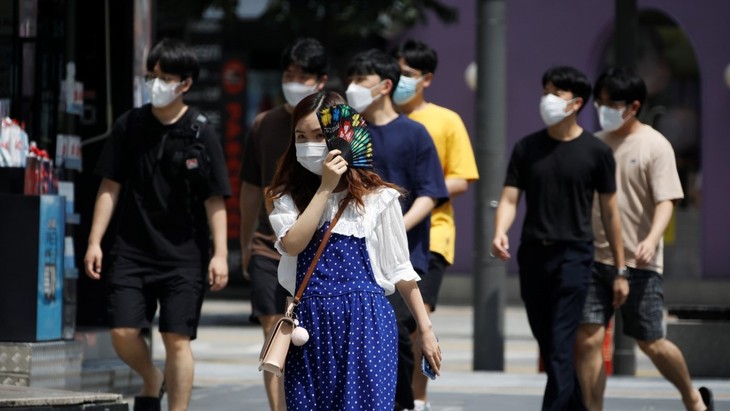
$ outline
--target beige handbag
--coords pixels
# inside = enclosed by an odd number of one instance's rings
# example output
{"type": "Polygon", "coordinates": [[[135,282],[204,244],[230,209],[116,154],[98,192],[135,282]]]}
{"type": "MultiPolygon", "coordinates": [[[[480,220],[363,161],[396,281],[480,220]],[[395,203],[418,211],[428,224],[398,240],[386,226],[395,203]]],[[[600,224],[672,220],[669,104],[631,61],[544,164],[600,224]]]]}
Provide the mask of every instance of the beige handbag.
{"type": "Polygon", "coordinates": [[[335,225],[346,207],[341,206],[324,235],[321,243],[295,296],[287,298],[285,314],[276,324],[266,339],[259,356],[259,371],[270,372],[279,377],[283,374],[286,360],[292,337],[292,333],[295,327],[295,316],[294,311],[302,296],[305,288],[323,251],[330,236],[332,229],[335,225]]]}
{"type": "Polygon", "coordinates": [[[278,377],[282,375],[285,365],[286,358],[289,348],[294,327],[293,309],[294,309],[293,299],[290,296],[287,300],[287,309],[285,315],[276,324],[272,331],[267,338],[262,348],[259,358],[260,364],[258,368],[261,371],[271,372],[278,377]]]}

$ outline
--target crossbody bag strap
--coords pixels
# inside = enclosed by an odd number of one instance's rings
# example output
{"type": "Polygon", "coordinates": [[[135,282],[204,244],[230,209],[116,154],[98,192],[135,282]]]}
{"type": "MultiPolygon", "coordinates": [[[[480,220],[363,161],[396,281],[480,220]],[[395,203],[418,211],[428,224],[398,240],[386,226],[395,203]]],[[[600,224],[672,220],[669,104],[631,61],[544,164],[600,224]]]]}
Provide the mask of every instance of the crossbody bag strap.
{"type": "Polygon", "coordinates": [[[298,304],[311,277],[318,261],[321,255],[322,254],[330,236],[333,228],[334,227],[347,206],[342,206],[335,215],[323,237],[322,241],[318,248],[316,253],[311,262],[307,272],[300,285],[294,298],[294,305],[298,305],[298,304]]]}

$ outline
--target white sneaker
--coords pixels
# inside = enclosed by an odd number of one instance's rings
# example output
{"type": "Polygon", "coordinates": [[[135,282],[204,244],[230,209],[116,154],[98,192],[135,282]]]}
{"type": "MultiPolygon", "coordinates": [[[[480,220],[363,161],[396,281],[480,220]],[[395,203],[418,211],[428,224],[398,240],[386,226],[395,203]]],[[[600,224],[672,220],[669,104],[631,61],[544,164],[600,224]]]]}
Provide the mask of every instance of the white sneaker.
{"type": "Polygon", "coordinates": [[[422,401],[423,400],[414,400],[414,407],[413,411],[431,411],[431,408],[430,403],[422,401]]]}

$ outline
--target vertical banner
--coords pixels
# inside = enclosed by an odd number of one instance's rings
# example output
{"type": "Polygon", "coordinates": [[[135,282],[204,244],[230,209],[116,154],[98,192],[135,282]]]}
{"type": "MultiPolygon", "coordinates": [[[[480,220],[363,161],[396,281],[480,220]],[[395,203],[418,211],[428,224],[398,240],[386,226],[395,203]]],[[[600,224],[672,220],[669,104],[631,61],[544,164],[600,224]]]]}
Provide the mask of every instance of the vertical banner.
{"type": "Polygon", "coordinates": [[[240,233],[240,223],[239,200],[240,181],[239,177],[241,164],[243,138],[246,132],[246,111],[247,69],[242,56],[226,53],[226,58],[223,65],[222,83],[224,111],[223,110],[224,148],[227,159],[227,167],[233,195],[227,200],[228,230],[229,240],[238,240],[240,233]]]}
{"type": "Polygon", "coordinates": [[[65,207],[63,196],[43,195],[40,197],[38,267],[37,318],[36,337],[38,341],[61,339],[63,294],[62,295],[63,275],[65,207]]]}
{"type": "Polygon", "coordinates": [[[201,110],[205,114],[219,136],[223,135],[221,115],[222,108],[221,95],[222,46],[221,21],[212,19],[202,19],[189,22],[187,30],[187,43],[199,61],[200,69],[197,81],[184,97],[186,103],[201,110]]]}
{"type": "Polygon", "coordinates": [[[240,50],[240,44],[236,43],[229,48],[224,47],[224,35],[221,21],[214,19],[202,19],[188,23],[187,42],[197,56],[200,66],[200,74],[197,82],[186,95],[185,99],[188,104],[197,108],[204,112],[220,137],[226,158],[226,165],[232,189],[232,195],[226,202],[228,221],[228,239],[237,244],[240,224],[238,195],[240,186],[239,176],[242,141],[246,131],[246,116],[247,68],[244,57],[240,50]]]}

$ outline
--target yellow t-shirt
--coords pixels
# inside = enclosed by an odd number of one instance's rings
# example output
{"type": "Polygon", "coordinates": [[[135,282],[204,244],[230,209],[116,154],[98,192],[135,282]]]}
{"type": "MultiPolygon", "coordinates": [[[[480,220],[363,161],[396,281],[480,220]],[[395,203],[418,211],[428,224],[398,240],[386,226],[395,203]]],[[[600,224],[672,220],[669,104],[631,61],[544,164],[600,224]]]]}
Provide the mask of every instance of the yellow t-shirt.
{"type": "MultiPolygon", "coordinates": [[[[442,167],[445,179],[458,178],[472,181],[479,178],[478,172],[470,140],[465,126],[461,118],[456,112],[429,102],[423,109],[409,113],[408,118],[423,124],[433,139],[442,167]]],[[[441,254],[449,264],[453,264],[455,248],[455,234],[454,211],[450,201],[433,210],[431,218],[430,245],[430,251],[441,254]]]]}
{"type": "MultiPolygon", "coordinates": [[[[651,126],[645,125],[640,129],[627,137],[612,137],[603,132],[596,133],[597,137],[606,143],[613,149],[616,165],[617,198],[622,230],[622,235],[626,266],[654,271],[661,274],[663,270],[663,243],[660,239],[657,251],[649,265],[638,266],[634,255],[638,244],[645,239],[651,229],[656,203],[667,200],[675,200],[683,198],[683,192],[677,170],[674,151],[668,140],[651,126]]],[[[602,223],[598,199],[594,199],[593,212],[593,226],[595,238],[595,257],[596,261],[613,266],[614,261],[602,223]]]]}

